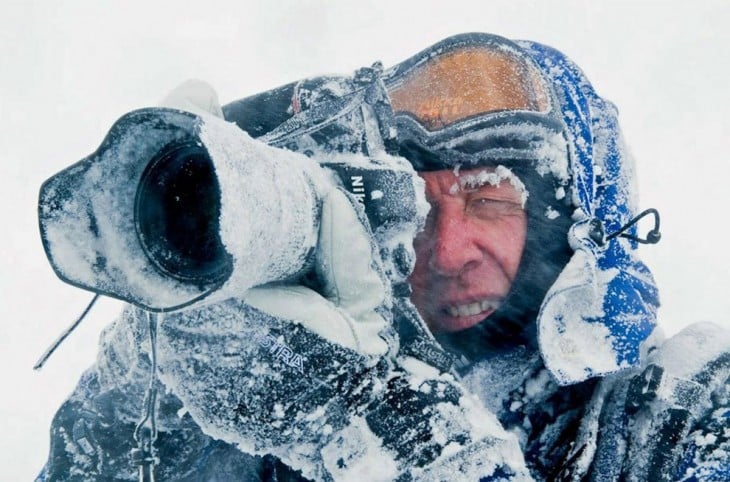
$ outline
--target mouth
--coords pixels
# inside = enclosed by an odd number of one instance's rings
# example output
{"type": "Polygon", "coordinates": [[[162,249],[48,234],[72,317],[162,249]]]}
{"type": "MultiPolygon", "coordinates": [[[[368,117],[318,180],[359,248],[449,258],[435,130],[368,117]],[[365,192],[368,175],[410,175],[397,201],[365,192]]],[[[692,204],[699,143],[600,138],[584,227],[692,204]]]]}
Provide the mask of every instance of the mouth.
{"type": "Polygon", "coordinates": [[[474,302],[462,304],[457,304],[448,306],[442,309],[449,317],[467,317],[481,314],[494,312],[499,308],[500,302],[495,300],[483,300],[474,302]]]}
{"type": "Polygon", "coordinates": [[[501,300],[487,299],[486,300],[476,301],[466,303],[452,304],[447,305],[438,310],[440,314],[430,318],[432,331],[437,332],[458,332],[476,325],[496,311],[501,304],[501,300]]]}

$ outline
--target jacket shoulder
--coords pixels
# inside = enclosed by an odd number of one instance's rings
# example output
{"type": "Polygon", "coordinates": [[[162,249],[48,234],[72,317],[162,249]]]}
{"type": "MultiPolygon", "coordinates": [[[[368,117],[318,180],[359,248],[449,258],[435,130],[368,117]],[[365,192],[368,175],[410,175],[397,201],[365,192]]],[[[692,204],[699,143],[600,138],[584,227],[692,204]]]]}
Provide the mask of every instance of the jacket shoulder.
{"type": "Polygon", "coordinates": [[[625,410],[629,417],[629,465],[645,473],[649,480],[728,480],[730,463],[730,331],[712,323],[698,323],[688,327],[669,339],[648,354],[646,368],[630,380],[626,396],[625,410]]]}

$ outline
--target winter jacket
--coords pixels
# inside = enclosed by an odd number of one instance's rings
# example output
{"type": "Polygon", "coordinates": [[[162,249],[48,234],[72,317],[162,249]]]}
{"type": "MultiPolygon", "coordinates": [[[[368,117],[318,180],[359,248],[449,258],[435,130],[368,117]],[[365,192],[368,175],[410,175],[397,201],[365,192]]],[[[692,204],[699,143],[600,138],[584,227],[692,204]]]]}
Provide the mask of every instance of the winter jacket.
{"type": "MultiPolygon", "coordinates": [[[[730,455],[728,387],[730,360],[726,332],[712,325],[695,325],[652,350],[644,366],[566,386],[559,386],[539,358],[539,353],[520,346],[469,367],[464,374],[465,383],[498,417],[505,428],[517,434],[534,480],[663,480],[726,481],[730,455]]],[[[72,396],[60,408],[52,424],[50,458],[39,480],[137,480],[137,469],[130,454],[135,447],[134,428],[139,421],[149,374],[146,333],[138,311],[130,309],[103,333],[98,363],[83,376],[72,396]]],[[[162,480],[305,480],[272,457],[253,457],[202,432],[178,398],[159,384],[159,394],[156,478],[162,480]]]]}

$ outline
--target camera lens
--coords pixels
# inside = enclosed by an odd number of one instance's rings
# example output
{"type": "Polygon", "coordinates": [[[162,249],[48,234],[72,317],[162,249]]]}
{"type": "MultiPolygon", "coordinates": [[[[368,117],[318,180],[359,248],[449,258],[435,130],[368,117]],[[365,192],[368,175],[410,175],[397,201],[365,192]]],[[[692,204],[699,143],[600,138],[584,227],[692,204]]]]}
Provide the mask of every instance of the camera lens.
{"type": "Polygon", "coordinates": [[[212,161],[204,148],[193,140],[170,144],[159,152],[146,167],[137,190],[135,205],[135,221],[138,237],[145,253],[159,271],[182,281],[204,284],[222,282],[231,274],[232,262],[221,241],[219,231],[220,204],[221,192],[212,161]]]}

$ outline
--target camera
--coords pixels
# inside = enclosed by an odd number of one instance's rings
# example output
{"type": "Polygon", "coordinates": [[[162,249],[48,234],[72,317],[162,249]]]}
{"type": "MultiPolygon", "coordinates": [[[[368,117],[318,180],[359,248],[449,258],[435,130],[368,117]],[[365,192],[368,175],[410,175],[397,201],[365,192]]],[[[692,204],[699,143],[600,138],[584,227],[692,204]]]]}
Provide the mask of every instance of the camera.
{"type": "Polygon", "coordinates": [[[361,205],[392,282],[403,285],[413,262],[411,240],[424,215],[420,181],[405,160],[389,154],[379,132],[385,132],[383,114],[372,109],[372,88],[381,88],[374,84],[353,91],[354,95],[319,104],[318,122],[300,118],[295,128],[286,127],[255,140],[235,124],[216,117],[165,108],[148,108],[130,112],[117,120],[97,151],[47,180],[40,189],[39,220],[43,246],[54,271],[65,283],[132,303],[144,309],[158,312],[178,310],[204,300],[213,301],[240,294],[252,286],[294,279],[306,273],[317,242],[319,223],[319,196],[329,188],[348,190],[354,203],[361,205]],[[342,141],[342,125],[357,139],[368,144],[363,149],[328,145],[316,141],[317,132],[342,141]],[[361,107],[344,115],[321,116],[322,106],[339,113],[355,102],[361,107]],[[325,132],[334,128],[341,134],[334,137],[325,132]]]}

